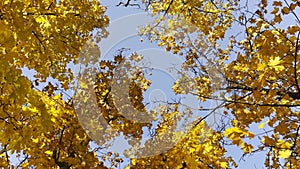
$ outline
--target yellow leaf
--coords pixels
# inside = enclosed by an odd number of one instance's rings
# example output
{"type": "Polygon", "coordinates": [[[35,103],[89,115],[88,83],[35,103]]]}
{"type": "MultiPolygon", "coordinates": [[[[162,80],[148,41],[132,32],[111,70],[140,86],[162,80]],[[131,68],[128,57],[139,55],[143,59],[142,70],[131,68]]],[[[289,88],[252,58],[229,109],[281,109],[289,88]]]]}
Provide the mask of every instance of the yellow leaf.
{"type": "Polygon", "coordinates": [[[107,89],[102,93],[102,96],[106,96],[110,91],[107,89]]]}
{"type": "Polygon", "coordinates": [[[54,153],[52,151],[48,150],[44,152],[46,153],[44,154],[51,155],[54,153]]]}
{"type": "Polygon", "coordinates": [[[276,144],[277,147],[281,148],[290,149],[292,146],[292,144],[284,140],[278,140],[276,144]]]}
{"type": "Polygon", "coordinates": [[[52,116],[51,121],[55,123],[56,121],[57,120],[53,117],[52,116]]]}
{"type": "Polygon", "coordinates": [[[269,120],[268,120],[265,122],[260,124],[258,127],[260,129],[264,128],[265,124],[269,122],[269,120]]]}
{"type": "Polygon", "coordinates": [[[280,71],[284,69],[284,66],[278,64],[282,63],[281,62],[281,60],[279,56],[278,56],[274,58],[271,58],[268,64],[268,66],[269,66],[275,69],[275,71],[280,71]]]}
{"type": "Polygon", "coordinates": [[[81,81],[79,83],[80,88],[84,89],[88,89],[88,86],[85,82],[81,81]]]}
{"type": "Polygon", "coordinates": [[[272,67],[273,66],[275,66],[281,63],[280,59],[281,58],[277,56],[277,57],[270,59],[270,61],[268,65],[272,67]]]}
{"type": "Polygon", "coordinates": [[[222,168],[227,168],[228,166],[227,162],[220,162],[221,169],[222,168]]]}
{"type": "Polygon", "coordinates": [[[43,17],[36,17],[35,19],[37,23],[41,23],[42,24],[46,22],[46,19],[43,17]]]}
{"type": "Polygon", "coordinates": [[[131,162],[132,165],[136,165],[136,159],[132,159],[131,162]]]}
{"type": "Polygon", "coordinates": [[[32,140],[34,143],[38,143],[39,139],[39,138],[34,139],[36,138],[32,138],[32,140]]]}
{"type": "Polygon", "coordinates": [[[192,147],[188,150],[192,153],[195,152],[196,149],[192,147]]]}
{"type": "Polygon", "coordinates": [[[288,149],[286,150],[280,150],[279,152],[279,156],[277,157],[282,158],[289,158],[292,152],[292,151],[288,149]]]}
{"type": "Polygon", "coordinates": [[[5,0],[3,4],[5,5],[9,4],[10,0],[5,0]]]}

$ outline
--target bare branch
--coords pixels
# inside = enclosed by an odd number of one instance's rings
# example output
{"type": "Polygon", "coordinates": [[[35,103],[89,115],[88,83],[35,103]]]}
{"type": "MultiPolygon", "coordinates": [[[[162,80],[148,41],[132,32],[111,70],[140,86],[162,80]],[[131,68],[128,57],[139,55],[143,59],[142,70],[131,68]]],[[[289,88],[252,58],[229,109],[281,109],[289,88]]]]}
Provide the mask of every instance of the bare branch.
{"type": "Polygon", "coordinates": [[[130,4],[131,0],[127,0],[127,2],[123,3],[125,2],[118,2],[120,3],[116,5],[117,7],[121,6],[121,5],[125,7],[132,6],[138,6],[138,8],[141,8],[139,4],[135,3],[132,4],[131,2],[130,4]]]}

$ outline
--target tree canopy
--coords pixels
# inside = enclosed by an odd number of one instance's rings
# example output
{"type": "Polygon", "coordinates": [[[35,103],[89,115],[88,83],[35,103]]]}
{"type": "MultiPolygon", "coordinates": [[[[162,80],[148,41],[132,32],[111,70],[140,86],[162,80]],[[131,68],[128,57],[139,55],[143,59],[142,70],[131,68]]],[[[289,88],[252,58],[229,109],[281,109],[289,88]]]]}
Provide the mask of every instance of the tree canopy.
{"type": "Polygon", "coordinates": [[[0,168],[119,168],[237,168],[239,163],[230,151],[230,147],[239,147],[243,152],[242,158],[246,160],[248,156],[263,153],[265,159],[264,166],[268,168],[298,168],[300,164],[300,88],[298,75],[300,75],[299,55],[300,21],[300,3],[296,0],[261,1],[253,2],[234,0],[148,0],[119,2],[119,8],[142,7],[155,18],[154,22],[145,24],[138,34],[168,51],[185,59],[178,72],[180,76],[171,88],[176,95],[191,95],[197,98],[200,103],[214,100],[218,102],[213,108],[199,107],[195,110],[178,100],[160,104],[158,108],[151,110],[146,109],[143,93],[151,86],[151,81],[147,79],[147,72],[136,65],[142,61],[142,56],[135,52],[127,56],[121,51],[111,60],[96,60],[100,52],[95,44],[108,35],[109,17],[105,14],[106,8],[97,0],[21,0],[2,0],[0,6],[0,168]],[[107,150],[111,140],[122,134],[131,146],[124,156],[107,150]],[[177,131],[176,126],[180,125],[184,119],[193,117],[194,111],[204,115],[187,124],[188,128],[187,132],[177,131]],[[215,126],[209,126],[205,121],[207,117],[216,115],[220,117],[215,122],[215,126]],[[82,65],[85,69],[76,75],[70,68],[75,65],[82,65]],[[24,69],[34,70],[34,80],[23,74],[24,69]],[[144,141],[145,130],[151,131],[151,139],[144,141]]]}

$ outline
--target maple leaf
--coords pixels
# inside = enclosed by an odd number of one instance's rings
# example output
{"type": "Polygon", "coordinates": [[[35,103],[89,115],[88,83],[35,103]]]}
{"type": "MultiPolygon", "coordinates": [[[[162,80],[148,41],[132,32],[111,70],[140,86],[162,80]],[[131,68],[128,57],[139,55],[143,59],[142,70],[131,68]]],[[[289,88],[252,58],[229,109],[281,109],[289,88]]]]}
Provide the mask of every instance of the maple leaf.
{"type": "Polygon", "coordinates": [[[278,56],[274,58],[271,58],[268,64],[268,66],[269,66],[275,69],[276,72],[281,71],[284,69],[284,66],[280,65],[282,62],[281,58],[278,56]]]}
{"type": "MultiPolygon", "coordinates": [[[[191,110],[188,103],[167,103],[154,110],[148,111],[145,106],[143,92],[147,91],[151,83],[141,71],[133,71],[133,66],[143,58],[137,53],[133,53],[126,61],[125,56],[117,55],[113,61],[102,61],[98,63],[101,70],[91,85],[86,82],[91,75],[88,69],[81,74],[87,79],[79,81],[80,89],[77,96],[64,96],[71,88],[74,76],[68,65],[78,62],[79,53],[86,45],[92,31],[100,29],[99,39],[107,36],[105,29],[110,19],[105,14],[105,7],[97,0],[82,1],[78,0],[13,1],[5,0],[1,2],[0,21],[0,142],[1,146],[0,157],[0,167],[11,168],[10,154],[15,154],[19,157],[25,156],[17,167],[25,168],[118,168],[121,161],[128,161],[128,158],[119,158],[117,154],[103,152],[99,153],[93,150],[90,131],[96,131],[98,145],[105,146],[119,134],[98,125],[99,113],[109,127],[123,133],[131,146],[138,143],[129,138],[144,140],[145,128],[154,132],[152,140],[172,140],[175,145],[163,145],[169,149],[160,153],[162,147],[146,141],[144,146],[150,149],[157,148],[158,154],[143,158],[130,158],[130,164],[125,164],[127,168],[228,168],[237,167],[229,150],[223,143],[229,140],[231,144],[239,146],[245,154],[267,150],[265,168],[276,168],[283,166],[290,169],[300,167],[299,156],[299,123],[300,114],[296,109],[300,104],[297,96],[299,92],[299,64],[298,60],[299,46],[299,24],[296,10],[300,3],[293,0],[289,4],[282,1],[269,2],[264,0],[251,12],[252,8],[240,8],[243,2],[235,0],[216,1],[190,0],[140,1],[145,4],[148,13],[158,18],[140,30],[140,35],[145,36],[168,52],[182,56],[184,62],[178,72],[179,77],[172,88],[175,94],[192,95],[203,105],[191,110]],[[128,109],[128,102],[136,109],[150,114],[157,121],[148,123],[134,122],[121,114],[128,109]],[[185,124],[190,127],[188,132],[170,132],[170,128],[182,123],[182,119],[193,117],[194,110],[204,116],[201,120],[185,124]],[[119,92],[111,92],[112,79],[118,76],[115,72],[124,63],[124,73],[135,72],[131,81],[120,80],[120,85],[115,85],[119,92]],[[223,119],[215,122],[217,127],[210,128],[205,121],[208,117],[212,117],[220,113],[223,119]],[[257,124],[261,130],[267,124],[271,131],[255,134],[251,124],[257,124]],[[25,67],[35,72],[34,80],[25,77],[22,71],[25,67]],[[96,114],[91,113],[89,103],[94,99],[99,109],[96,114]],[[212,108],[207,106],[206,102],[211,100],[223,103],[212,108]],[[56,85],[50,83],[48,87],[40,88],[48,79],[55,79],[56,85]],[[261,140],[261,145],[246,142],[254,137],[261,140]],[[85,107],[74,112],[74,103],[85,107]],[[96,94],[96,99],[86,96],[90,92],[96,94]],[[128,90],[124,90],[123,82],[129,82],[128,90]],[[241,33],[237,38],[236,32],[229,30],[236,30],[236,25],[241,33]],[[290,25],[283,21],[283,16],[289,18],[290,25]],[[84,130],[83,124],[88,125],[89,131],[84,130]],[[80,103],[76,97],[83,97],[80,103]],[[122,104],[116,105],[117,100],[122,104]]],[[[85,65],[98,62],[97,57],[100,50],[94,50],[92,55],[88,55],[82,61],[85,65]]]]}
{"type": "Polygon", "coordinates": [[[289,158],[291,155],[292,151],[290,150],[280,150],[279,153],[278,157],[281,158],[289,158]]]}

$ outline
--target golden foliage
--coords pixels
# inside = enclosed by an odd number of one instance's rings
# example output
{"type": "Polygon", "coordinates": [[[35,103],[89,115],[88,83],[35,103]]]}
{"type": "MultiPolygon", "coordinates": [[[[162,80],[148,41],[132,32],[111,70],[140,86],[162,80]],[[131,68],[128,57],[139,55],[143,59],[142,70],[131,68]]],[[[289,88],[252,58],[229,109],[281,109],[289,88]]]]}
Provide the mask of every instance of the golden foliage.
{"type": "MultiPolygon", "coordinates": [[[[189,133],[175,132],[171,129],[183,119],[192,116],[192,112],[177,107],[184,106],[179,103],[161,106],[156,110],[147,111],[143,101],[143,92],[147,90],[151,83],[145,76],[143,71],[133,66],[142,57],[135,53],[128,60],[118,54],[113,61],[102,61],[98,63],[99,69],[92,85],[88,83],[92,69],[83,70],[79,84],[80,90],[77,97],[85,98],[79,103],[73,98],[63,99],[63,93],[69,89],[74,76],[67,64],[80,63],[79,54],[94,29],[99,29],[98,41],[107,36],[106,28],[109,20],[105,13],[105,7],[101,6],[98,0],[81,1],[77,0],[28,0],[18,1],[2,0],[0,4],[0,162],[1,168],[9,168],[12,164],[9,156],[24,157],[17,166],[21,168],[108,168],[103,163],[109,161],[112,167],[118,167],[124,160],[116,153],[107,152],[99,156],[90,144],[95,141],[99,146],[107,146],[107,142],[123,133],[134,150],[136,144],[142,140],[145,129],[153,130],[157,140],[161,142],[168,140],[175,145],[168,145],[168,150],[157,155],[143,158],[130,157],[130,163],[125,168],[237,168],[237,164],[227,152],[228,144],[240,147],[245,155],[266,151],[265,166],[269,168],[297,168],[300,164],[299,118],[300,92],[299,78],[300,73],[299,56],[300,27],[299,12],[300,3],[296,0],[269,1],[263,0],[251,11],[247,5],[237,0],[142,0],[147,6],[148,11],[157,18],[154,22],[147,25],[140,31],[140,35],[145,36],[170,52],[184,56],[185,60],[179,73],[182,77],[176,81],[172,89],[175,94],[192,94],[202,102],[209,100],[216,100],[223,102],[195,123],[191,123],[189,133]],[[128,109],[128,100],[136,110],[152,118],[150,122],[133,121],[136,117],[125,118],[123,113],[128,109]],[[216,128],[211,128],[202,120],[219,110],[223,118],[216,128]],[[88,111],[96,108],[87,104],[90,98],[85,96],[91,93],[96,94],[97,112],[92,113],[88,111]],[[35,73],[33,82],[21,73],[24,68],[33,69],[35,73]],[[50,78],[57,80],[58,84],[49,83],[40,90],[38,85],[45,82],[50,78]],[[295,20],[294,25],[286,25],[286,18],[295,20]],[[73,103],[87,105],[75,110],[73,103]],[[123,79],[127,72],[131,73],[132,79],[123,79]],[[252,125],[257,125],[261,133],[253,129],[252,125]],[[260,144],[252,144],[251,140],[260,140],[260,144]],[[83,122],[88,125],[89,131],[82,127],[83,122]],[[238,35],[232,33],[232,29],[240,31],[238,35]],[[126,84],[129,90],[121,90],[126,84]],[[159,124],[153,129],[154,122],[159,124]],[[92,135],[91,130],[99,134],[92,135]],[[94,136],[99,140],[90,140],[94,136]]],[[[145,147],[158,149],[162,146],[146,142],[145,147]]],[[[87,60],[98,61],[88,57],[83,63],[87,60]]]]}

